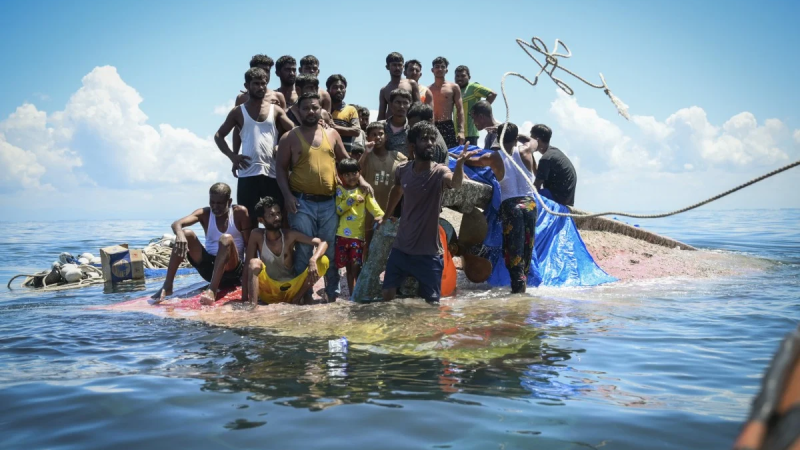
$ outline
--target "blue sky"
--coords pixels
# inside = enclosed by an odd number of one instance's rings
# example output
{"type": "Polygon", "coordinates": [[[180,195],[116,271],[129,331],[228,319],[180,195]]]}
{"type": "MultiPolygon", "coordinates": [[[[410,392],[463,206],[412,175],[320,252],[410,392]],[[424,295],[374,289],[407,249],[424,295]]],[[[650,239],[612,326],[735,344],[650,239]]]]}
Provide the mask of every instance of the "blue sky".
{"type": "MultiPolygon", "coordinates": [[[[0,35],[4,70],[0,72],[0,158],[9,163],[0,170],[0,205],[17,209],[21,219],[46,219],[56,211],[64,218],[172,218],[204,203],[208,180],[219,179],[233,183],[228,164],[208,141],[223,119],[214,109],[228,104],[240,87],[250,57],[257,52],[273,56],[315,54],[321,61],[321,77],[340,72],[350,81],[346,100],[376,109],[379,88],[389,80],[383,59],[391,50],[424,62],[422,83],[431,84],[430,61],[440,55],[471,68],[472,79],[498,91],[502,74],[512,70],[533,76],[537,68],[514,43],[515,38],[541,37],[549,47],[559,37],[572,49],[573,57],[560,63],[596,83],[601,71],[615,94],[628,104],[635,121],[620,119],[605,95],[563,75],[577,95],[566,99],[545,76],[535,89],[509,78],[512,122],[545,122],[554,128],[553,144],[565,150],[580,166],[577,205],[589,210],[618,209],[650,210],[681,206],[800,157],[799,90],[795,83],[800,59],[793,56],[800,41],[798,2],[537,2],[443,2],[413,4],[409,21],[384,2],[56,2],[27,1],[0,4],[0,35]],[[77,197],[91,199],[93,207],[64,204],[77,197]]],[[[792,172],[714,207],[735,208],[755,202],[767,207],[799,207],[798,175],[792,172]]],[[[503,118],[502,101],[498,99],[495,115],[503,118]]],[[[274,75],[269,87],[279,85],[274,75]]]]}

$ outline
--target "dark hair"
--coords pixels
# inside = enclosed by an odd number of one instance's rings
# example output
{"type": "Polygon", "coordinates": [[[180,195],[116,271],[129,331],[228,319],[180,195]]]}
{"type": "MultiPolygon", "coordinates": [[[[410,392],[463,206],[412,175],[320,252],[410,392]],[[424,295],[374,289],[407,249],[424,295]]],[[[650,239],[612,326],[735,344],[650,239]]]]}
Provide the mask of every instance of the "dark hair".
{"type": "Polygon", "coordinates": [[[275,206],[280,206],[274,198],[270,196],[267,196],[260,199],[256,204],[254,208],[254,212],[257,217],[262,217],[266,211],[270,209],[275,206]]]}
{"type": "Polygon", "coordinates": [[[389,98],[390,104],[397,96],[407,99],[410,103],[412,100],[412,96],[410,92],[404,89],[399,88],[391,91],[389,98]]]}
{"type": "Polygon", "coordinates": [[[407,113],[407,119],[415,118],[419,118],[420,120],[424,120],[431,121],[433,118],[433,108],[429,105],[424,103],[418,102],[414,102],[407,113]]]}
{"type": "Polygon", "coordinates": [[[250,83],[254,79],[262,78],[267,79],[267,74],[265,70],[258,67],[252,67],[245,72],[245,82],[250,83]]]}
{"type": "Polygon", "coordinates": [[[300,65],[301,67],[313,64],[315,64],[319,67],[319,61],[315,56],[311,55],[308,55],[303,57],[300,61],[300,65]]]}
{"type": "Polygon", "coordinates": [[[407,71],[410,65],[414,64],[418,65],[421,69],[422,65],[421,62],[415,59],[414,59],[407,61],[404,66],[404,71],[407,71]]]}
{"type": "Polygon", "coordinates": [[[433,123],[426,121],[420,121],[413,126],[408,132],[408,136],[407,137],[408,143],[416,145],[417,140],[421,137],[428,135],[432,133],[438,133],[437,129],[433,123]]]}
{"type": "Polygon", "coordinates": [[[517,139],[519,131],[517,126],[511,122],[507,122],[502,124],[497,127],[497,137],[499,138],[502,134],[505,128],[505,135],[503,140],[503,144],[515,143],[517,139]]]}
{"type": "Polygon", "coordinates": [[[341,174],[346,174],[351,173],[360,172],[360,168],[359,164],[357,160],[353,158],[346,158],[341,160],[337,164],[337,171],[341,174]]]}
{"type": "Polygon", "coordinates": [[[363,106],[358,106],[357,108],[359,115],[365,114],[368,116],[370,116],[370,111],[367,107],[363,106]]]}
{"type": "Polygon", "coordinates": [[[309,74],[301,74],[296,77],[295,84],[296,87],[302,89],[308,86],[312,86],[318,89],[319,87],[319,81],[317,77],[313,75],[309,74]]]}
{"type": "Polygon", "coordinates": [[[303,100],[310,99],[315,99],[319,101],[321,97],[320,96],[317,92],[309,93],[308,91],[307,93],[303,93],[298,99],[297,104],[299,108],[301,106],[300,105],[303,100]]]}
{"type": "Polygon", "coordinates": [[[387,65],[394,62],[398,62],[402,63],[404,62],[404,58],[401,53],[395,52],[393,52],[386,56],[386,63],[387,65]]]}
{"type": "Polygon", "coordinates": [[[379,122],[375,121],[377,122],[370,122],[366,128],[366,133],[368,136],[370,132],[374,130],[378,129],[382,130],[386,128],[383,122],[379,122]]]}
{"type": "Polygon", "coordinates": [[[492,117],[492,104],[485,100],[480,100],[472,106],[471,111],[473,115],[477,114],[489,117],[492,117]]]}
{"type": "Polygon", "coordinates": [[[292,64],[296,65],[296,59],[289,55],[285,55],[278,58],[278,59],[275,64],[276,73],[281,70],[284,65],[288,64],[292,64]]]}
{"type": "Polygon", "coordinates": [[[249,64],[251,68],[261,66],[267,66],[268,70],[272,68],[274,64],[273,60],[269,56],[262,54],[257,54],[252,57],[249,64]]]}
{"type": "Polygon", "coordinates": [[[468,77],[471,77],[470,71],[468,67],[464,65],[459,65],[455,70],[456,73],[460,71],[465,71],[468,77]]]}
{"type": "Polygon", "coordinates": [[[209,195],[225,195],[227,199],[231,197],[231,189],[227,183],[219,182],[212,185],[209,190],[209,195]]]}
{"type": "Polygon", "coordinates": [[[542,142],[549,143],[552,136],[552,130],[547,126],[543,124],[537,124],[532,127],[531,132],[531,136],[532,138],[542,142]]]}
{"type": "Polygon", "coordinates": [[[345,77],[343,75],[339,74],[334,74],[330,76],[329,76],[326,82],[326,86],[329,90],[331,86],[333,83],[340,81],[345,85],[343,86],[347,87],[347,81],[345,77]]]}
{"type": "Polygon", "coordinates": [[[432,63],[432,66],[434,66],[438,64],[444,64],[446,68],[447,67],[449,66],[449,62],[445,57],[439,56],[434,59],[432,63]]]}
{"type": "Polygon", "coordinates": [[[352,156],[356,154],[359,154],[364,155],[362,154],[366,151],[365,150],[363,147],[357,146],[353,146],[350,151],[350,155],[352,156]]]}

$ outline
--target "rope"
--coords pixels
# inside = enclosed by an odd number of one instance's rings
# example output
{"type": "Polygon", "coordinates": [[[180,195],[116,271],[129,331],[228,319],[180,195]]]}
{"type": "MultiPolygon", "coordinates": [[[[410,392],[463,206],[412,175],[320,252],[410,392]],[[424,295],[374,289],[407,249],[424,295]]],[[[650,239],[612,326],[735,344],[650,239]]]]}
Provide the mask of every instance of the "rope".
{"type": "MultiPolygon", "coordinates": [[[[558,64],[558,57],[568,58],[572,55],[566,44],[557,39],[554,48],[554,52],[549,52],[542,40],[537,37],[533,37],[530,44],[520,39],[515,39],[525,53],[541,67],[533,82],[518,72],[506,72],[501,79],[501,91],[506,109],[506,123],[510,122],[510,112],[508,100],[505,89],[505,83],[507,76],[511,75],[522,79],[532,86],[536,86],[539,76],[543,73],[547,73],[556,85],[569,95],[573,96],[574,92],[571,87],[553,75],[554,69],[559,68],[593,88],[602,89],[610,98],[622,116],[628,119],[627,106],[611,93],[602,74],[599,74],[603,85],[595,85],[558,64]],[[546,60],[545,64],[540,63],[528,48],[544,55],[546,60]],[[556,53],[560,44],[567,52],[567,54],[556,53]],[[550,70],[546,70],[548,66],[553,66],[550,70]]],[[[705,200],[683,208],[665,213],[643,215],[613,211],[591,214],[560,213],[552,210],[543,202],[539,193],[531,179],[527,177],[523,177],[532,189],[537,202],[549,214],[560,217],[589,218],[610,215],[641,219],[649,219],[662,218],[682,213],[710,203],[763,180],[800,165],[800,159],[705,200]]],[[[524,174],[523,170],[512,158],[508,158],[519,172],[524,174]]],[[[502,145],[507,127],[503,127],[499,140],[502,145]]]]}

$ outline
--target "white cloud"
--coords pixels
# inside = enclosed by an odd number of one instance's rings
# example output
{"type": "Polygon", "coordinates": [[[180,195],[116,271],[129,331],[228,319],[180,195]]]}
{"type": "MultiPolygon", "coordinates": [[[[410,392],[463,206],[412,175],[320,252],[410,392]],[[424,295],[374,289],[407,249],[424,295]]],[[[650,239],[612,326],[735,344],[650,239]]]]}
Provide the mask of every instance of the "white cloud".
{"type": "Polygon", "coordinates": [[[235,105],[235,101],[232,99],[230,100],[224,104],[215,106],[214,109],[214,114],[223,116],[227,116],[230,111],[232,110],[235,105]]]}
{"type": "Polygon", "coordinates": [[[23,150],[7,142],[4,135],[0,133],[0,187],[4,190],[15,190],[19,188],[36,188],[40,187],[39,179],[45,171],[45,167],[38,163],[36,155],[31,152],[23,150]]]}

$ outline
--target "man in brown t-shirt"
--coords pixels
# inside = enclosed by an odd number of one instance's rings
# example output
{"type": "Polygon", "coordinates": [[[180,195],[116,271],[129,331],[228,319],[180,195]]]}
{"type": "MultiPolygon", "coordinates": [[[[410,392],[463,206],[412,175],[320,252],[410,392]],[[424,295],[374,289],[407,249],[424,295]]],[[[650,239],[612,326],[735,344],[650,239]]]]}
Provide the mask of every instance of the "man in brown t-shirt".
{"type": "MultiPolygon", "coordinates": [[[[387,262],[383,285],[383,300],[388,301],[395,297],[397,288],[401,286],[407,276],[413,276],[419,283],[420,295],[429,303],[439,302],[441,287],[441,279],[443,268],[442,247],[439,239],[438,222],[444,188],[457,189],[461,186],[464,174],[463,169],[464,162],[477,152],[462,152],[456,163],[455,172],[451,172],[447,166],[432,161],[438,131],[432,123],[424,121],[416,124],[408,132],[408,142],[413,148],[415,159],[399,166],[396,170],[393,187],[389,196],[387,212],[393,211],[402,198],[403,217],[399,224],[397,235],[387,262]]],[[[393,216],[389,220],[396,220],[393,216]]]]}

